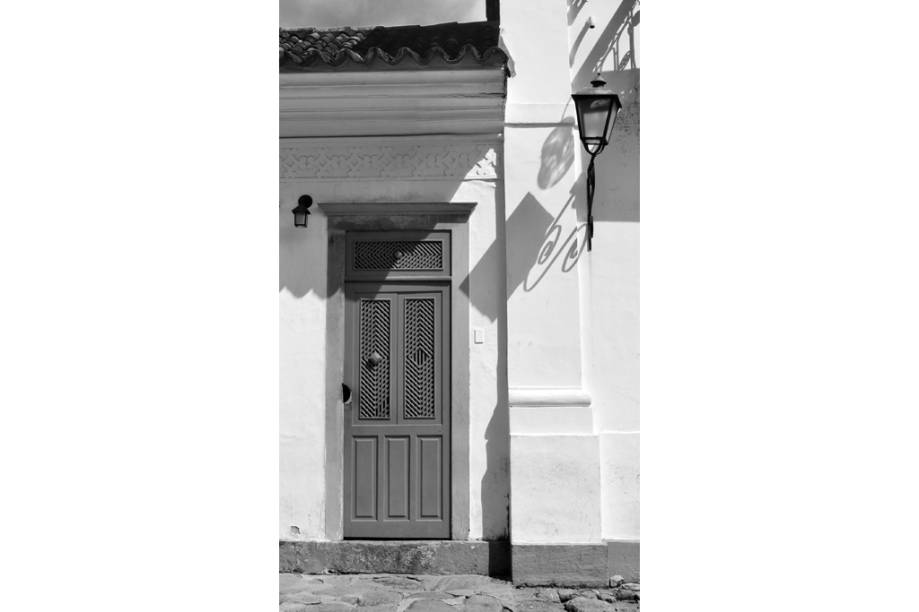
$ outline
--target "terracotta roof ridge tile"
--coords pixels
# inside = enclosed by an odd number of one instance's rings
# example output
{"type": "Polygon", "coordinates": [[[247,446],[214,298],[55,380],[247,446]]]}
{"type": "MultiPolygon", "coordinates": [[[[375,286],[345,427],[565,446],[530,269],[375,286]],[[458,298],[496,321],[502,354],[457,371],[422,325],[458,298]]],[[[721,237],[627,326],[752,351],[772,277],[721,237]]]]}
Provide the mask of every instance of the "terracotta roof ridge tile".
{"type": "Polygon", "coordinates": [[[454,65],[468,60],[481,65],[504,66],[508,57],[498,46],[498,22],[481,21],[464,23],[450,22],[428,25],[316,28],[308,27],[280,29],[279,40],[279,60],[281,70],[327,69],[341,67],[348,63],[369,69],[377,59],[390,66],[398,65],[410,57],[418,67],[423,67],[439,61],[446,65],[454,65]]]}

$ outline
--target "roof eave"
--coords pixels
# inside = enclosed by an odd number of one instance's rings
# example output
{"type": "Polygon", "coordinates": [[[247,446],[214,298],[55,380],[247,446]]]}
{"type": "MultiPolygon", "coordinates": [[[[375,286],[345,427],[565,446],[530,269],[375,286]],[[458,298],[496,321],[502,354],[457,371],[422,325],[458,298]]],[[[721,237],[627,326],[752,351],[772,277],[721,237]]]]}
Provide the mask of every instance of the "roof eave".
{"type": "Polygon", "coordinates": [[[294,137],[373,136],[420,134],[497,134],[503,130],[506,78],[502,67],[486,68],[479,66],[475,68],[443,70],[334,71],[282,73],[280,77],[280,134],[281,138],[294,137]]]}

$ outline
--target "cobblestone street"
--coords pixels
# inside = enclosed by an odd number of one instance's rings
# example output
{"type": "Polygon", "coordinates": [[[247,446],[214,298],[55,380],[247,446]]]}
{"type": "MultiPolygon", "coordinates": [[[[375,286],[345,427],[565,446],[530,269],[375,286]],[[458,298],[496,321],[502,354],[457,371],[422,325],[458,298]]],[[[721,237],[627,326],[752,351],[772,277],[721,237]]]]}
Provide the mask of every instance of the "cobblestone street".
{"type": "Polygon", "coordinates": [[[280,575],[280,612],[447,612],[630,612],[639,610],[639,585],[634,583],[620,584],[614,588],[594,589],[571,589],[548,587],[514,587],[511,583],[483,576],[471,575],[426,576],[420,575],[309,575],[287,573],[280,575]]]}

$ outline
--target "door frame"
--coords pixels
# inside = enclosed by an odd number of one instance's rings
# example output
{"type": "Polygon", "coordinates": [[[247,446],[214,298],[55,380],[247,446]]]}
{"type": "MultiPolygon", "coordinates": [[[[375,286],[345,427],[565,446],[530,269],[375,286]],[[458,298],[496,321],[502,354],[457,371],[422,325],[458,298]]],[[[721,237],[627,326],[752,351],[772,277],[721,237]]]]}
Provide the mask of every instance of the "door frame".
{"type": "Polygon", "coordinates": [[[448,231],[451,236],[450,302],[451,306],[450,346],[451,398],[450,430],[451,498],[450,519],[452,540],[469,540],[469,479],[469,236],[468,219],[475,206],[475,202],[403,203],[367,203],[333,202],[317,204],[324,216],[327,239],[326,348],[325,502],[324,506],[326,537],[331,540],[343,540],[344,452],[344,411],[341,386],[344,375],[345,341],[345,299],[346,233],[350,231],[448,231]]]}

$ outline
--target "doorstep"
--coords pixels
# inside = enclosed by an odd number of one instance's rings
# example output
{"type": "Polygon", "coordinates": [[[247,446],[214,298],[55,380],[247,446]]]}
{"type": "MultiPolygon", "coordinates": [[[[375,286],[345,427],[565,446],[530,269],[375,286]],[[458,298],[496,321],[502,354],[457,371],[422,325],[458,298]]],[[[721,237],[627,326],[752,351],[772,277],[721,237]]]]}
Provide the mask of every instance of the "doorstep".
{"type": "Polygon", "coordinates": [[[346,540],[342,541],[280,541],[280,572],[310,573],[362,574],[367,573],[446,575],[451,574],[473,574],[504,578],[510,574],[509,551],[508,541],[388,540],[346,540]]]}

